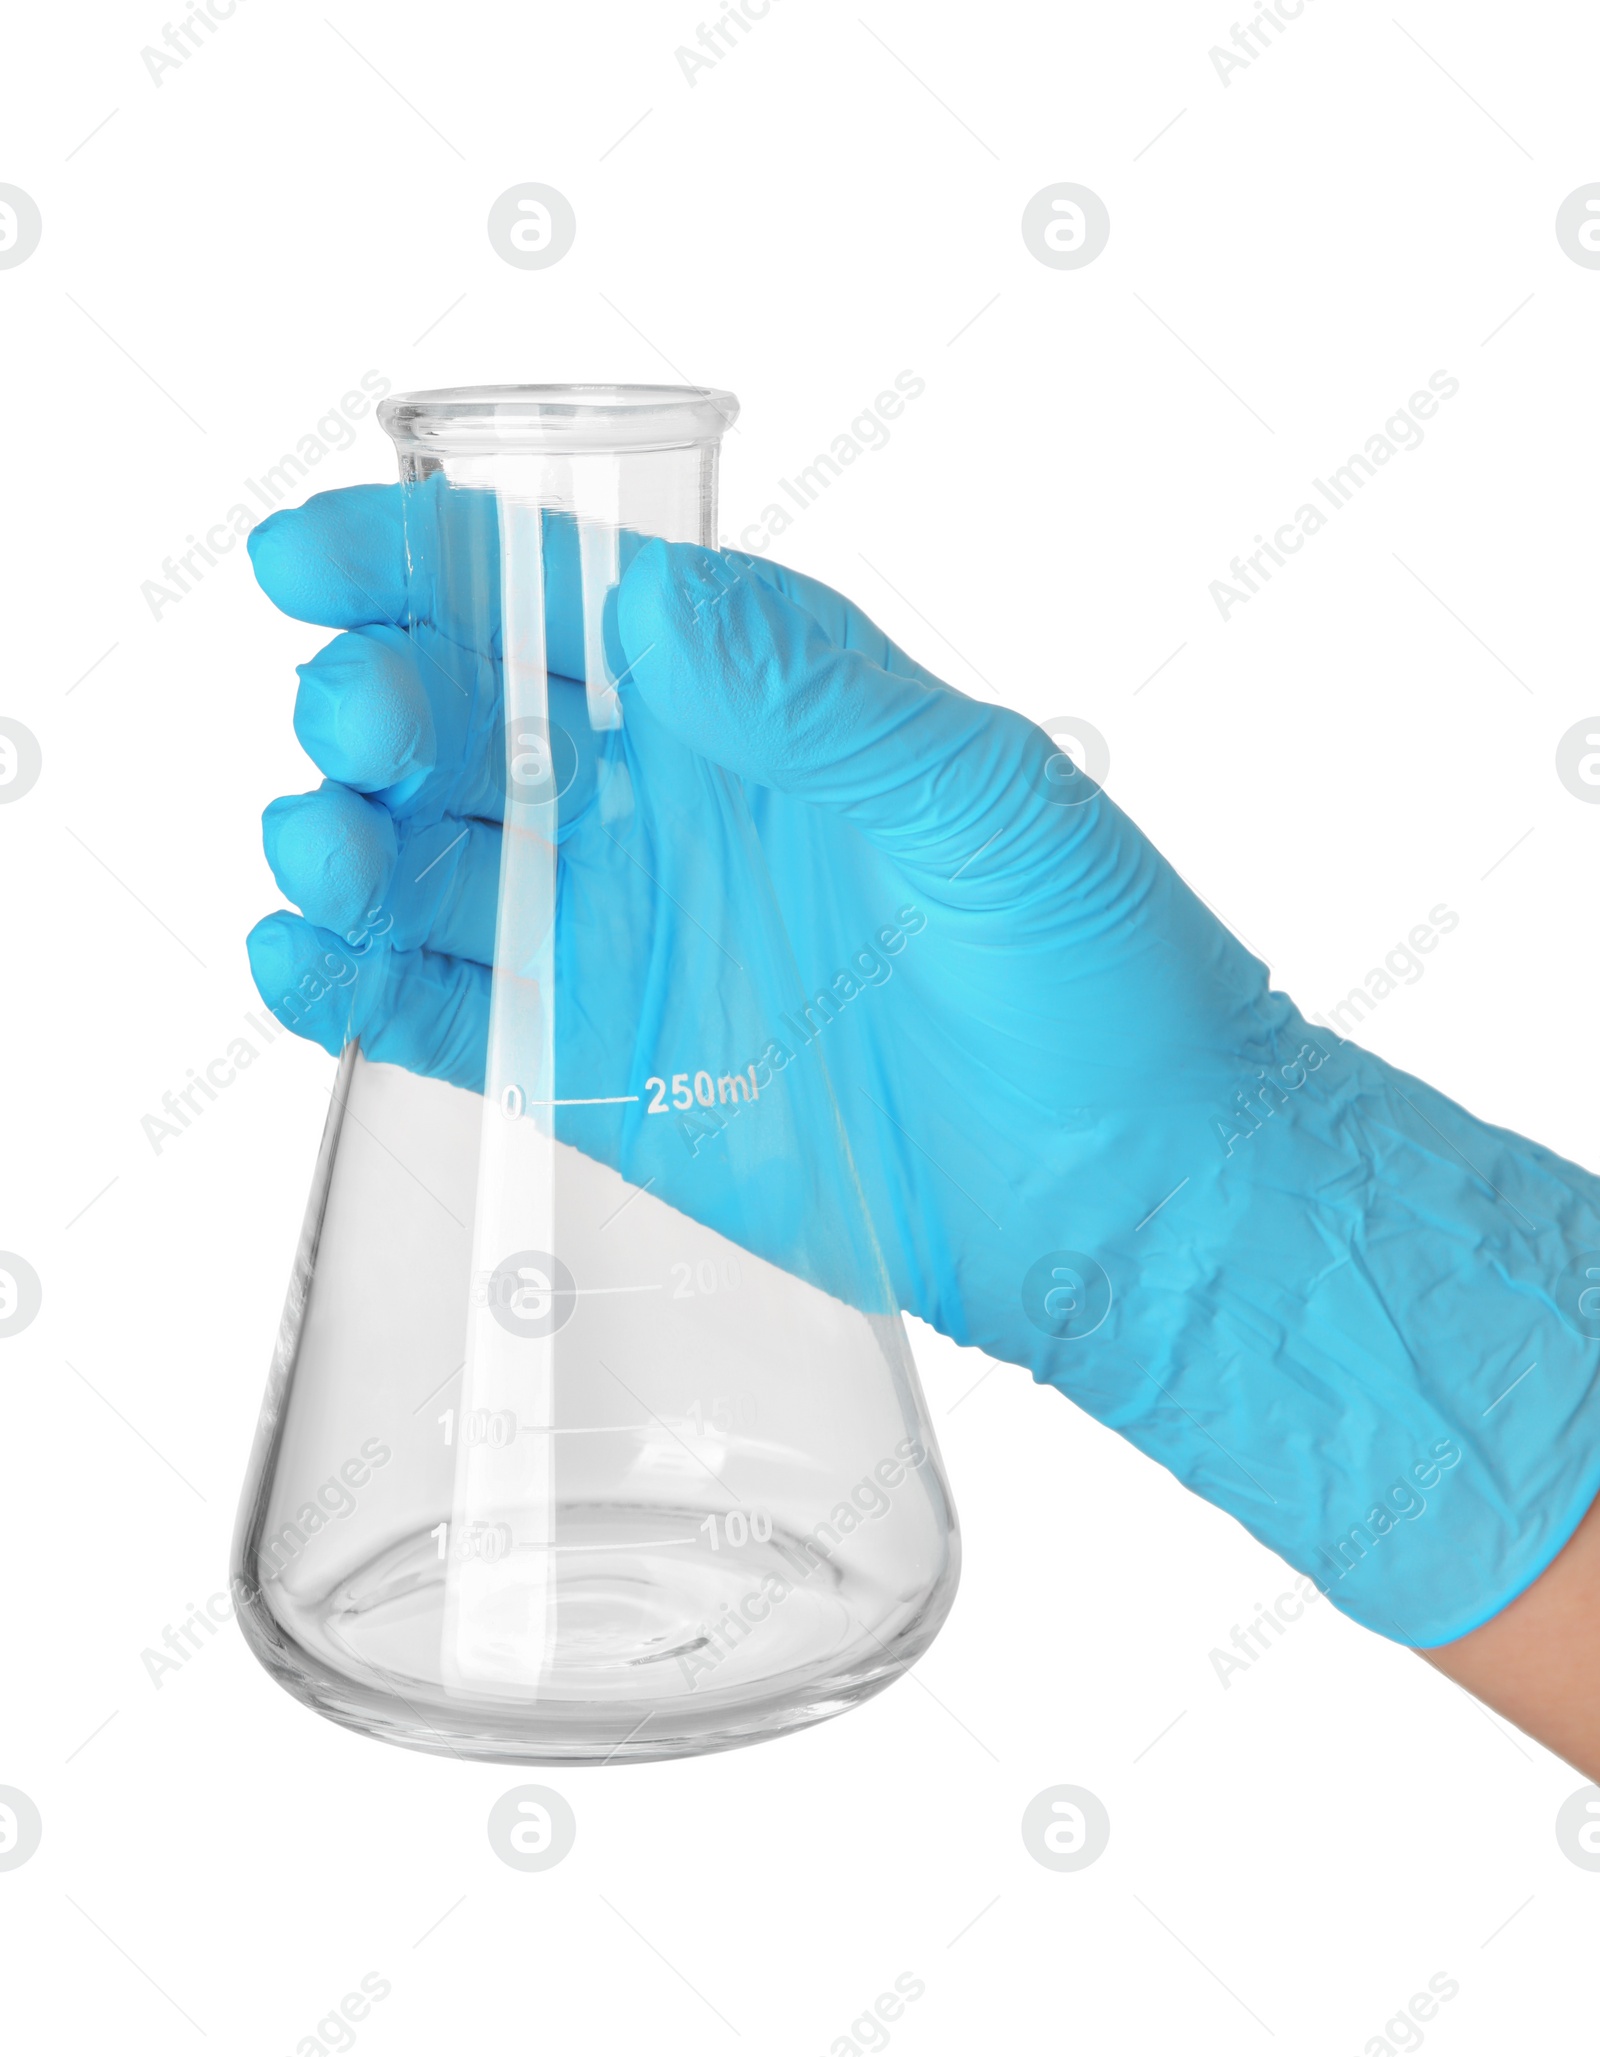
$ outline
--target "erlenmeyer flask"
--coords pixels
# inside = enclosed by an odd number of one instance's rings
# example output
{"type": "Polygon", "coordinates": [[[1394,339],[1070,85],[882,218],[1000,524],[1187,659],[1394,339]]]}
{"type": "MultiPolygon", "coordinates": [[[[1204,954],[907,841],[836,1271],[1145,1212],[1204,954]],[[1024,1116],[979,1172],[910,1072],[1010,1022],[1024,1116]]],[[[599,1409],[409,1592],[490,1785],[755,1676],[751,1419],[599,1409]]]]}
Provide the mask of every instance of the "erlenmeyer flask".
{"type": "MultiPolygon", "coordinates": [[[[600,1762],[694,1753],[774,1735],[836,1713],[887,1684],[923,1652],[949,1609],[959,1572],[956,1522],[906,1339],[865,1211],[820,1050],[787,1027],[806,1005],[742,785],[657,724],[621,672],[613,619],[618,578],[644,540],[713,541],[718,442],[738,403],[700,389],[518,387],[401,396],[380,411],[400,450],[412,643],[439,680],[440,801],[419,852],[468,836],[491,851],[492,966],[465,969],[449,1048],[418,1048],[414,1069],[371,1060],[347,1040],[240,1512],[233,1568],[239,1619],[266,1668],[310,1706],[356,1729],[425,1750],[506,1760],[600,1762]]],[[[385,949],[380,909],[350,951],[385,949]]]]}

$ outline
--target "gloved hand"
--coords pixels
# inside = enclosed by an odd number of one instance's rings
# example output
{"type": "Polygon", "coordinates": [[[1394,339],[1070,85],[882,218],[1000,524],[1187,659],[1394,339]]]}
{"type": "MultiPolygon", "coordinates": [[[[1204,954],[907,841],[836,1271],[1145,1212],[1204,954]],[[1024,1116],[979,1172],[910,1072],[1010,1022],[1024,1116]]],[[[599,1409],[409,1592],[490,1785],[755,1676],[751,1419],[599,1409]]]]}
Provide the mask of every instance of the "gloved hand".
{"type": "MultiPolygon", "coordinates": [[[[1373,1630],[1424,1648],[1455,1639],[1500,1612],[1560,1551],[1600,1487],[1600,1182],[1549,1151],[1480,1122],[1418,1081],[1308,1022],[1113,804],[1020,715],[971,701],[922,670],[843,598],[799,574],[750,557],[652,541],[633,550],[614,602],[626,716],[688,780],[709,761],[741,779],[813,1008],[789,1026],[822,1049],[899,1304],[956,1339],[1031,1368],[1244,1524],[1373,1630]]],[[[438,652],[410,639],[399,488],[361,487],[271,516],[249,539],[259,582],[286,613],[346,630],[302,671],[296,731],[330,782],[266,811],[266,848],[280,887],[309,916],[272,915],[250,935],[251,966],[266,1002],[329,992],[292,1023],[334,1048],[357,1032],[369,1057],[481,1086],[497,860],[495,650],[438,652]]],[[[582,648],[561,625],[550,624],[551,712],[581,692],[582,648]]],[[[588,762],[577,765],[562,820],[594,819],[588,762]]]]}

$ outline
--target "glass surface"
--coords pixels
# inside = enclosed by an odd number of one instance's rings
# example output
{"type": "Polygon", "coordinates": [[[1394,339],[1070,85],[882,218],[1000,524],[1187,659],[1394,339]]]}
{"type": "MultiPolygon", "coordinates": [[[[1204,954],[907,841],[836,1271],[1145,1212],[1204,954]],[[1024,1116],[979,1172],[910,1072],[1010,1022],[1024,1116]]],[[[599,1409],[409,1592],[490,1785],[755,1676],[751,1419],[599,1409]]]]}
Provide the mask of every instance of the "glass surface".
{"type": "Polygon", "coordinates": [[[676,741],[621,674],[614,617],[617,578],[645,538],[714,539],[717,438],[738,409],[732,396],[688,389],[527,387],[396,397],[380,413],[401,452],[412,642],[460,694],[454,735],[472,816],[501,830],[492,967],[473,985],[471,1084],[367,1060],[355,1041],[345,1048],[240,1513],[233,1568],[239,1617],[262,1662],[308,1705],[366,1733],[449,1754],[538,1762],[610,1762],[724,1748],[825,1718],[887,1684],[927,1647],[951,1604],[959,1570],[956,1522],[911,1357],[867,1217],[820,1051],[783,1027],[806,1003],[740,781],[676,741]]]}

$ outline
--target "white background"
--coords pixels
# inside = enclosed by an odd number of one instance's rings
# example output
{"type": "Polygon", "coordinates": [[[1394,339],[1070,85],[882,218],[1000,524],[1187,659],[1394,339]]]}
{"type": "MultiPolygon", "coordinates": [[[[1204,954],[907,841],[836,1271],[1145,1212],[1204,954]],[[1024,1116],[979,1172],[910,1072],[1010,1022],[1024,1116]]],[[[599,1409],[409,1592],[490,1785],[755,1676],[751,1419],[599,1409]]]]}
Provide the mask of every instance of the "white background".
{"type": "MultiPolygon", "coordinates": [[[[577,1847],[550,1873],[508,1870],[485,1838],[490,1804],[525,1774],[388,1750],[316,1719],[269,1683],[231,1626],[156,1688],[140,1653],[226,1582],[228,1536],[331,1081],[331,1060],[286,1036],[158,1157],[140,1119],[228,1045],[253,1001],[241,936],[277,900],[257,840],[263,803],[316,782],[291,733],[292,669],[323,637],[272,613],[238,551],[156,621],[139,590],[371,368],[403,387],[511,379],[677,379],[728,384],[745,406],[725,453],[722,527],[731,538],[903,368],[926,393],[783,539],[781,555],[849,592],[954,685],[1105,732],[1114,793],[1310,1011],[1325,1010],[1441,901],[1461,923],[1360,1034],[1489,1118],[1600,1164],[1593,1060],[1596,809],[1557,782],[1556,741],[1600,704],[1592,643],[1597,274],[1557,247],[1556,206],[1600,171],[1593,105],[1600,27],[1583,9],[1318,0],[1226,87],[1208,60],[1238,4],[984,9],[785,0],[691,87],[673,56],[696,32],[694,3],[580,7],[242,0],[205,47],[155,85],[139,57],[162,16],[103,4],[20,9],[8,28],[0,171],[43,210],[41,247],[4,271],[6,713],[39,736],[44,776],[0,821],[7,1004],[1,1241],[41,1274],[43,1313],[0,1349],[1,1776],[42,1810],[39,1853],[0,1879],[10,2048],[290,2054],[366,1972],[394,1988],[355,2033],[366,2051],[837,2051],[872,1998],[910,1971],[927,1989],[889,2033],[896,2050],[1360,2051],[1436,1972],[1461,1986],[1424,2032],[1442,2054],[1580,2046],[1600,1882],[1557,1849],[1554,1811],[1581,1780],[1422,1664],[1319,1606],[1225,1691],[1208,1653],[1290,1578],[1241,1531],[1052,1393],[920,1329],[913,1338],[964,1524],[966,1575],[951,1621],[915,1674],[849,1717],[777,1744],[692,1762],[548,1776],[577,1810],[577,1847]],[[1206,588],[1440,368],[1461,380],[1427,434],[1226,624],[1206,588]],[[556,185],[577,211],[576,246],[552,270],[513,270],[486,239],[491,201],[524,179],[556,185]],[[1076,1875],[1039,1867],[1018,1834],[1025,1803],[1054,1783],[1087,1785],[1111,1812],[1109,1851],[1076,1875]],[[1070,178],[1105,198],[1110,247],[1086,270],[1047,269],[1019,234],[1028,197],[1070,178]]],[[[315,485],[392,477],[392,452],[370,418],[315,485]]]]}

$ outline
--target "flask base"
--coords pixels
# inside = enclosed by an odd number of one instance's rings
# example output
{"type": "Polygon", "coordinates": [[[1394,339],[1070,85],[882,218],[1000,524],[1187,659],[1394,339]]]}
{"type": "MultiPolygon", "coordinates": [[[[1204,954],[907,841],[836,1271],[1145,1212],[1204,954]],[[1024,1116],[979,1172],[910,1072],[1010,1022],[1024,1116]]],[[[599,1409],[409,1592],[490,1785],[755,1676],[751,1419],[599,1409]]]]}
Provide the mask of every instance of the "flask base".
{"type": "Polygon", "coordinates": [[[292,1566],[263,1578],[235,1571],[235,1611],[248,1643],[269,1673],[303,1704],[361,1734],[438,1755],[510,1763],[569,1765],[652,1761],[741,1747],[826,1720],[882,1690],[919,1658],[938,1631],[953,1599],[959,1570],[954,1550],[919,1593],[891,1594],[779,1529],[766,1543],[718,1557],[694,1546],[702,1509],[566,1508],[531,1610],[528,1584],[505,1583],[464,1629],[431,1529],[418,1529],[322,1591],[292,1582],[292,1566]]]}

